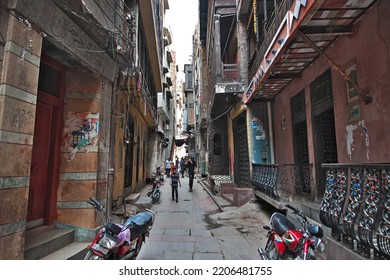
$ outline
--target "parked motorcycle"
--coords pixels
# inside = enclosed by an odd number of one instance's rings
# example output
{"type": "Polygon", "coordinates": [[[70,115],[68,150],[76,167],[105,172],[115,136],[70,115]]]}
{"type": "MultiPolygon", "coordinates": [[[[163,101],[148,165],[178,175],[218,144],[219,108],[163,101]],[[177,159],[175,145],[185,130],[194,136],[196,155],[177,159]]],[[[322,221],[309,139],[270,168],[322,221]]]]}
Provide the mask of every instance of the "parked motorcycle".
{"type": "Polygon", "coordinates": [[[146,209],[129,218],[123,223],[115,223],[111,217],[106,212],[103,205],[93,197],[87,202],[95,207],[96,210],[103,213],[102,222],[100,229],[92,243],[88,246],[88,250],[83,260],[121,260],[136,259],[141,249],[142,245],[145,241],[151,230],[155,219],[155,214],[152,210],[146,209]]]}
{"type": "Polygon", "coordinates": [[[162,183],[164,180],[163,176],[161,173],[157,173],[153,172],[153,173],[155,176],[154,180],[153,181],[152,186],[148,191],[146,195],[148,197],[152,198],[152,202],[153,204],[159,201],[159,200],[161,196],[162,192],[160,188],[162,183]],[[162,180],[161,178],[162,176],[162,180]]]}
{"type": "Polygon", "coordinates": [[[275,212],[270,219],[270,225],[263,226],[264,229],[268,230],[268,239],[264,249],[260,248],[258,250],[260,257],[264,260],[313,260],[317,259],[316,252],[323,252],[325,248],[325,245],[322,240],[323,235],[323,231],[321,227],[317,225],[309,223],[302,211],[290,205],[286,204],[285,206],[290,209],[297,219],[301,224],[301,228],[297,230],[295,226],[285,215],[275,212]]]}

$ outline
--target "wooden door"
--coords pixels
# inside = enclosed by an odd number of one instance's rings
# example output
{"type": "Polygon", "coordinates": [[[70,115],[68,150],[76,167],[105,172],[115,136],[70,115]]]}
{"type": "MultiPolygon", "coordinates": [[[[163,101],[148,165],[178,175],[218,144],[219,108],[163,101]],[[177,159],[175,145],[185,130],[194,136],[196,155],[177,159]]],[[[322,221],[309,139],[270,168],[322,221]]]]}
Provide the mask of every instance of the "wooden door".
{"type": "Polygon", "coordinates": [[[50,224],[56,219],[56,196],[59,178],[61,136],[63,120],[64,92],[65,74],[66,70],[65,66],[43,53],[40,67],[37,103],[35,121],[31,165],[29,193],[29,197],[27,213],[27,228],[35,227],[44,224],[50,224]]]}
{"type": "Polygon", "coordinates": [[[49,165],[49,149],[51,141],[51,131],[53,111],[52,106],[38,102],[37,105],[33,147],[30,180],[30,184],[28,208],[27,219],[28,222],[37,221],[37,224],[43,224],[44,213],[46,202],[46,195],[48,193],[48,185],[50,176],[49,165]]]}

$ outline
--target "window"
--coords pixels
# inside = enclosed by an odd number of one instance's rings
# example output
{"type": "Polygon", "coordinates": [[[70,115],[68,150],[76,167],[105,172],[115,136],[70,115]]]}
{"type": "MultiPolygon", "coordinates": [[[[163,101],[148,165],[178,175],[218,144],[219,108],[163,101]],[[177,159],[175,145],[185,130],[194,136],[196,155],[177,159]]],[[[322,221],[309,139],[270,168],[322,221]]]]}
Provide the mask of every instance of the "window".
{"type": "Polygon", "coordinates": [[[187,78],[187,89],[192,89],[193,87],[192,71],[188,71],[187,78]]]}

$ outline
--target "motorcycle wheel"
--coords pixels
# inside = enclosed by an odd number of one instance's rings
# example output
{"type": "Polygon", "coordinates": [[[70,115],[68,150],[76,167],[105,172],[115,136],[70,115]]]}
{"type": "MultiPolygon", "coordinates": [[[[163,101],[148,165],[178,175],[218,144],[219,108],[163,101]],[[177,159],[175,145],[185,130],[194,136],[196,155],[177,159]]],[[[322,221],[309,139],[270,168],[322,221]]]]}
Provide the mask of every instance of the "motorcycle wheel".
{"type": "Polygon", "coordinates": [[[143,244],[144,237],[140,237],[137,241],[137,245],[136,246],[134,255],[131,258],[131,260],[136,260],[137,256],[138,256],[143,244]]]}
{"type": "Polygon", "coordinates": [[[159,189],[161,185],[160,183],[157,183],[156,188],[157,190],[154,191],[152,195],[152,203],[155,203],[159,201],[161,194],[161,193],[159,189]]]}
{"type": "Polygon", "coordinates": [[[276,248],[274,242],[270,239],[268,239],[267,243],[264,250],[266,255],[269,261],[270,260],[276,260],[280,259],[280,258],[276,250],[276,248]]]}
{"type": "Polygon", "coordinates": [[[84,257],[83,260],[102,260],[102,258],[94,254],[89,251],[88,251],[84,257]]]}
{"type": "Polygon", "coordinates": [[[153,196],[153,203],[155,203],[159,201],[161,194],[160,196],[160,192],[156,192],[153,196]]]}

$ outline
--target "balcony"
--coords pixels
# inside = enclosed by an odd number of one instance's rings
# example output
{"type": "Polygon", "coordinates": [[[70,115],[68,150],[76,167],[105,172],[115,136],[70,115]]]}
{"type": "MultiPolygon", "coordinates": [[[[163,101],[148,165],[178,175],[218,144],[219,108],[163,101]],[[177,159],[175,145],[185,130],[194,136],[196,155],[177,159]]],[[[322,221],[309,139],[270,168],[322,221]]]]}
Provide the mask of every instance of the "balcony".
{"type": "MultiPolygon", "coordinates": [[[[291,81],[300,77],[304,71],[330,47],[341,36],[348,36],[354,32],[355,25],[364,14],[377,0],[351,1],[351,6],[347,0],[339,1],[309,1],[275,0],[273,10],[266,19],[263,29],[259,30],[258,39],[251,53],[251,60],[249,66],[249,75],[251,79],[244,95],[244,102],[248,103],[255,99],[272,99],[284,89],[291,81]]],[[[366,94],[362,94],[363,99],[369,102],[371,97],[366,94]]],[[[329,60],[332,67],[338,67],[335,63],[329,60]]]]}
{"type": "Polygon", "coordinates": [[[259,41],[255,50],[252,56],[249,66],[249,71],[250,77],[254,77],[265,55],[268,48],[271,44],[274,37],[277,33],[280,24],[290,8],[291,8],[293,0],[277,0],[271,12],[268,17],[265,21],[264,27],[259,36],[259,41]]]}
{"type": "Polygon", "coordinates": [[[240,81],[241,79],[238,75],[237,68],[237,64],[222,64],[221,67],[222,68],[221,75],[215,76],[214,93],[211,97],[209,104],[209,112],[211,108],[212,113],[218,115],[226,111],[230,107],[237,102],[244,91],[246,85],[240,81]]]}

